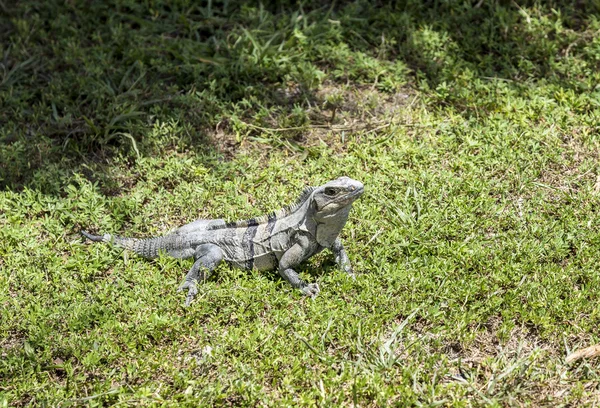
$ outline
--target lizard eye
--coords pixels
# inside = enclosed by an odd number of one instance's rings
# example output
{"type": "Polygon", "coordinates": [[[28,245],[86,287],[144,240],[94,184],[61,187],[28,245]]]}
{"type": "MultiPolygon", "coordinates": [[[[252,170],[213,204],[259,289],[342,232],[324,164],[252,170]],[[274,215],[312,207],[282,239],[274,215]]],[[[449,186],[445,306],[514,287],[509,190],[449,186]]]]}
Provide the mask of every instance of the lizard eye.
{"type": "Polygon", "coordinates": [[[328,196],[335,196],[337,194],[338,190],[336,188],[328,187],[324,189],[324,194],[328,196]]]}

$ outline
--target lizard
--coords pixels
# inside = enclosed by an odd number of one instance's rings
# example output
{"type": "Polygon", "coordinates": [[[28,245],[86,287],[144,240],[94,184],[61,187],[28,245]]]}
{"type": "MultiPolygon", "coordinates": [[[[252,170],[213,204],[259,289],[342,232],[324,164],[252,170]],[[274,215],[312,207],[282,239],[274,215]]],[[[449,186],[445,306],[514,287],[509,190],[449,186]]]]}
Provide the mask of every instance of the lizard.
{"type": "Polygon", "coordinates": [[[227,223],[224,219],[198,219],[162,236],[145,239],[118,237],[110,234],[96,235],[81,231],[84,237],[96,242],[112,243],[148,259],[156,258],[163,252],[175,258],[194,258],[194,262],[178,291],[188,290],[185,306],[189,306],[198,292],[197,282],[206,280],[221,261],[244,269],[269,270],[276,269],[286,281],[305,295],[315,297],[320,291],[317,283],[307,283],[301,279],[295,269],[299,264],[326,248],[333,252],[336,263],[340,269],[353,276],[351,263],[339,236],[348,218],[353,202],[364,193],[363,183],[347,177],[341,177],[318,187],[306,187],[296,201],[280,210],[260,217],[227,223]]]}

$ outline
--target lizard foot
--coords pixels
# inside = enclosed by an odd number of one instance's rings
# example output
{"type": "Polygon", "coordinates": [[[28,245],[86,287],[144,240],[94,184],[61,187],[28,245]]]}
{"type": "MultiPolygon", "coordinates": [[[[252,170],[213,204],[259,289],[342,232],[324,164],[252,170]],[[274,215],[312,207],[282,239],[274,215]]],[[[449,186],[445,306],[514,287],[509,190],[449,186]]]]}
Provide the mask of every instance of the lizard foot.
{"type": "Polygon", "coordinates": [[[190,305],[192,301],[198,292],[197,285],[195,281],[191,281],[187,280],[178,288],[178,292],[182,292],[183,290],[188,289],[188,293],[186,299],[185,305],[186,307],[190,305]]]}
{"type": "Polygon", "coordinates": [[[314,297],[320,292],[319,286],[315,283],[316,284],[308,284],[302,288],[301,289],[302,293],[307,296],[314,297]]]}
{"type": "Polygon", "coordinates": [[[351,266],[344,266],[342,269],[347,275],[354,279],[356,279],[356,275],[353,270],[351,266]]]}

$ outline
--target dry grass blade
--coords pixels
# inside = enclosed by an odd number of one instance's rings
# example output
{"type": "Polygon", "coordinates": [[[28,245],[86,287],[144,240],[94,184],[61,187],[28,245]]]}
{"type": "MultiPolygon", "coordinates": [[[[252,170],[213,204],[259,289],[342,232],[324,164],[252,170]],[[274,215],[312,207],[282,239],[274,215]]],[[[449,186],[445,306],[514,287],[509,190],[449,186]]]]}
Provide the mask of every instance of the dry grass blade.
{"type": "Polygon", "coordinates": [[[600,355],[600,345],[594,345],[574,352],[568,355],[566,359],[566,363],[570,363],[583,358],[588,358],[595,357],[600,355]]]}

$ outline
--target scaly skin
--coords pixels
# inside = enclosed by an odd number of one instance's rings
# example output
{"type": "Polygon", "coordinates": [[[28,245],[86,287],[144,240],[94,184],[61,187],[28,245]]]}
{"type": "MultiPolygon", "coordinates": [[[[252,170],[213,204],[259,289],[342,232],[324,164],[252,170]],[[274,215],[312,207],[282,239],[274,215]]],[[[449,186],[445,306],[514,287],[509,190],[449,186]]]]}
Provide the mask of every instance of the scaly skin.
{"type": "Polygon", "coordinates": [[[302,262],[325,248],[331,250],[340,269],[353,276],[350,261],[338,236],[345,224],[354,201],[363,194],[364,188],[361,182],[343,176],[318,187],[308,187],[295,203],[277,212],[257,218],[231,223],[220,220],[197,220],[182,227],[165,236],[147,239],[123,238],[110,235],[96,236],[83,231],[82,235],[95,242],[110,242],[132,251],[145,258],[155,258],[162,252],[177,258],[195,258],[194,263],[179,290],[188,289],[186,306],[190,304],[197,292],[197,282],[206,280],[219,263],[224,260],[241,268],[263,270],[276,269],[283,278],[305,295],[316,296],[319,292],[318,285],[305,283],[294,269],[302,262]]]}

